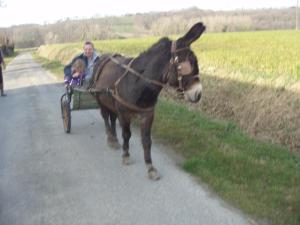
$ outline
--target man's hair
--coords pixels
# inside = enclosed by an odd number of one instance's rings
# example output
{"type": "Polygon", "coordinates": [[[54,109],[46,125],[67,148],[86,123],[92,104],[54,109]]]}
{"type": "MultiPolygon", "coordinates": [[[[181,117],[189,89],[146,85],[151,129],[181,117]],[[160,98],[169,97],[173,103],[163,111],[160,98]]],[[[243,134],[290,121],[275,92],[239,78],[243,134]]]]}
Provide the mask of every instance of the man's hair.
{"type": "Polygon", "coordinates": [[[94,50],[94,45],[91,41],[87,41],[84,43],[84,47],[86,45],[91,45],[94,50]]]}

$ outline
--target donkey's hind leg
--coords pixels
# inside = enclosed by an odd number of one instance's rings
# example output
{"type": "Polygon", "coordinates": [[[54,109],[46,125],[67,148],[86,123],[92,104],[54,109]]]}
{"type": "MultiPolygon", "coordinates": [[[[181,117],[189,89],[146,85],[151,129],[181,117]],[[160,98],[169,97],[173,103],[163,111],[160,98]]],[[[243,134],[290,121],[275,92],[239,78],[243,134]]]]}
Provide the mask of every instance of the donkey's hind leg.
{"type": "Polygon", "coordinates": [[[114,143],[114,147],[117,149],[118,149],[122,146],[119,143],[117,136],[116,128],[116,124],[117,116],[114,112],[110,112],[109,116],[110,120],[110,124],[112,136],[112,142],[114,143]]]}
{"type": "Polygon", "coordinates": [[[107,142],[110,147],[114,149],[118,149],[120,146],[120,145],[117,138],[116,133],[115,123],[116,117],[117,116],[113,117],[110,115],[113,114],[110,110],[103,106],[100,107],[101,111],[101,114],[104,120],[106,130],[107,138],[107,142]],[[109,117],[111,120],[111,125],[109,122],[109,117]]]}
{"type": "Polygon", "coordinates": [[[131,122],[130,115],[126,114],[121,114],[120,112],[119,117],[119,121],[122,128],[123,146],[123,151],[122,160],[124,165],[129,165],[130,163],[129,145],[129,140],[131,136],[130,123],[131,122]]]}

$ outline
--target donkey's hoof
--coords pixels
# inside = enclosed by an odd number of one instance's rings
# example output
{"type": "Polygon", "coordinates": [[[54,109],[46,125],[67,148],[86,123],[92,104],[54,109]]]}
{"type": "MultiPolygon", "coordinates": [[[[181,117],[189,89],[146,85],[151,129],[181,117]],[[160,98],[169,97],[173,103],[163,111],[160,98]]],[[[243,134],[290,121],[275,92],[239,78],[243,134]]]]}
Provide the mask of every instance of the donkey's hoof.
{"type": "Polygon", "coordinates": [[[129,156],[123,156],[122,159],[122,164],[125,165],[130,165],[132,163],[129,156]]]}
{"type": "Polygon", "coordinates": [[[154,180],[159,180],[160,179],[160,175],[159,175],[157,170],[156,169],[152,167],[152,169],[151,167],[148,171],[148,175],[149,179],[154,180]]]}
{"type": "Polygon", "coordinates": [[[109,147],[115,150],[117,150],[121,148],[121,145],[117,142],[109,142],[109,147]]]}

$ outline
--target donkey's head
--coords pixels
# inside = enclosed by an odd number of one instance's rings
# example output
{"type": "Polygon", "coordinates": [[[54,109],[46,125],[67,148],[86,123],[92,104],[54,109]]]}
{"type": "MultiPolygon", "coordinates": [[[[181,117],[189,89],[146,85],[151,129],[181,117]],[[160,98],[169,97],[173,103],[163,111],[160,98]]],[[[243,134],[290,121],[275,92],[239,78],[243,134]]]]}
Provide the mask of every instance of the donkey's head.
{"type": "Polygon", "coordinates": [[[202,92],[202,86],[200,81],[200,77],[197,58],[193,52],[190,48],[191,43],[198,39],[205,30],[205,26],[201,23],[197,23],[182,37],[177,40],[172,42],[171,52],[172,56],[171,58],[169,71],[166,78],[169,85],[175,87],[184,95],[185,99],[191,102],[197,102],[200,100],[202,92]]]}

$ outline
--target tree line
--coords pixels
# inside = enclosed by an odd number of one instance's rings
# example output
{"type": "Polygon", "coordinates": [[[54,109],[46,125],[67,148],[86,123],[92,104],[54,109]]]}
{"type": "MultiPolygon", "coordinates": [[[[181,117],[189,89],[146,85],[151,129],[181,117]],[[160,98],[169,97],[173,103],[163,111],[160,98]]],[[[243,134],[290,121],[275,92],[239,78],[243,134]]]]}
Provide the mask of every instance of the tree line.
{"type": "Polygon", "coordinates": [[[35,47],[46,44],[73,42],[88,40],[97,40],[147,36],[152,35],[164,36],[183,33],[196,22],[203,21],[207,28],[207,32],[222,32],[245,31],[263,30],[286,29],[295,29],[295,8],[271,9],[247,10],[223,11],[202,10],[194,7],[185,10],[151,13],[142,13],[132,14],[116,17],[105,17],[85,19],[65,19],[52,24],[46,24],[42,25],[30,24],[15,26],[8,28],[0,28],[0,36],[5,36],[13,40],[16,46],[20,48],[35,47]]]}

